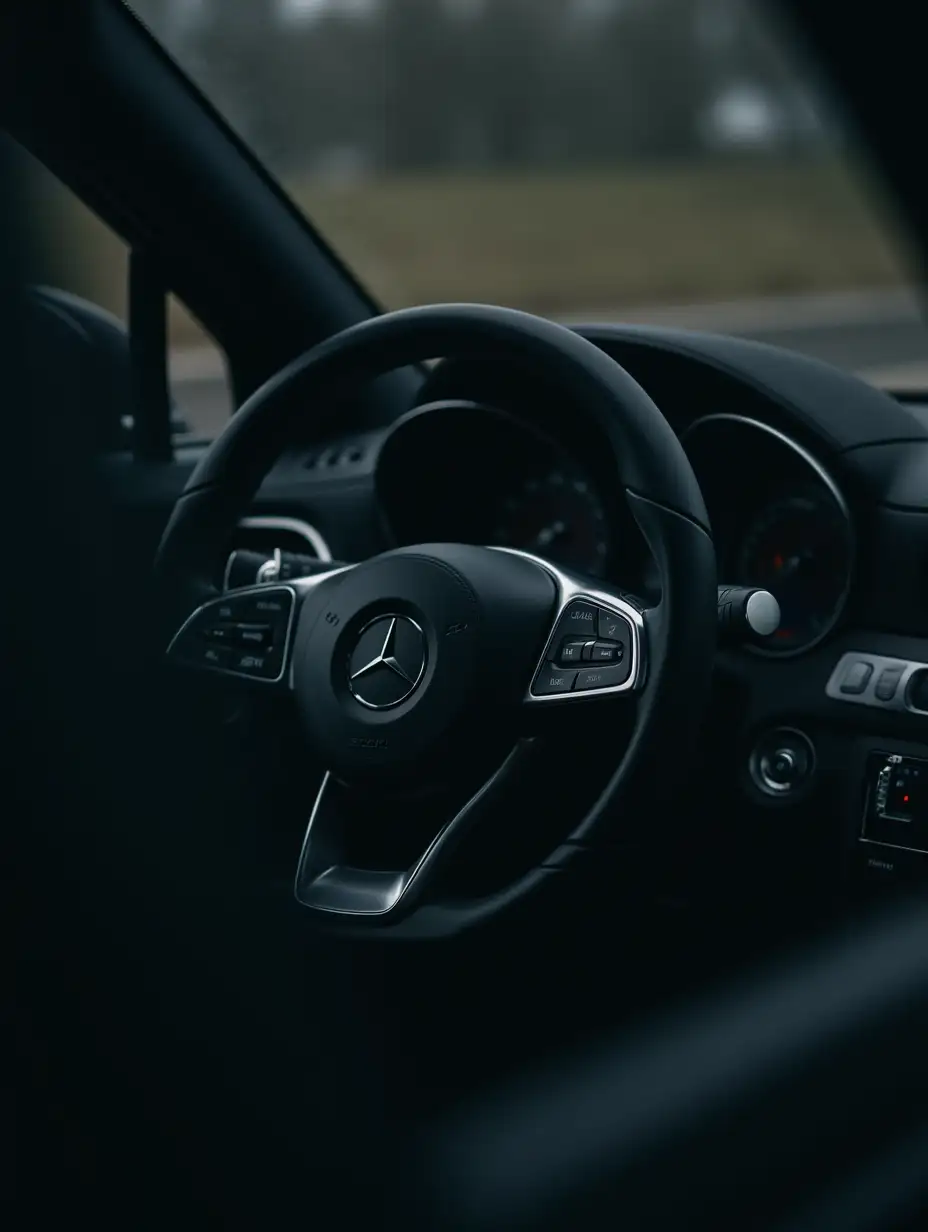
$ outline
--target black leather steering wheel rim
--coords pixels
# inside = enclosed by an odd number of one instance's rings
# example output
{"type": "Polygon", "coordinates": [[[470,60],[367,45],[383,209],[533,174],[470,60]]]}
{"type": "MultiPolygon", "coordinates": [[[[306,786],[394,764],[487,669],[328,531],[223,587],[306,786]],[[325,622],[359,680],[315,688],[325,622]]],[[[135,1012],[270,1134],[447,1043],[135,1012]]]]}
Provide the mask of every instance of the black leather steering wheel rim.
{"type": "MultiPolygon", "coordinates": [[[[251,396],[208,450],[191,477],[169,520],[156,558],[156,577],[168,601],[168,620],[175,629],[186,614],[215,595],[209,578],[238,520],[286,444],[303,403],[310,406],[393,369],[439,356],[477,354],[530,365],[556,388],[574,412],[582,412],[615,461],[616,478],[654,556],[661,581],[661,603],[649,613],[650,663],[648,684],[640,700],[635,731],[616,770],[593,809],[574,830],[565,846],[571,851],[591,843],[639,772],[653,773],[653,752],[672,741],[675,758],[694,747],[708,700],[717,618],[715,557],[706,509],[694,473],[673,430],[643,388],[609,356],[568,328],[518,311],[481,305],[437,305],[397,311],[356,325],[296,359],[251,396]]],[[[425,931],[451,932],[486,918],[532,893],[563,861],[556,857],[501,893],[478,903],[421,905],[416,912],[425,931]]]]}

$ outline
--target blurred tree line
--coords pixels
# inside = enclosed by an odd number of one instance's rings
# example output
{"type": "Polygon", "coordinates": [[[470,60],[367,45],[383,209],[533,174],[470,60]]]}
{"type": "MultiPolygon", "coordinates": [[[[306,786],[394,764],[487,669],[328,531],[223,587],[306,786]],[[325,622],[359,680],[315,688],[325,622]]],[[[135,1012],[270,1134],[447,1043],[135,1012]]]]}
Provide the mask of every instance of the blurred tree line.
{"type": "Polygon", "coordinates": [[[545,167],[693,156],[713,140],[712,118],[728,99],[752,100],[759,138],[779,149],[820,140],[821,130],[808,99],[758,20],[754,0],[301,0],[134,0],[137,11],[272,168],[288,175],[322,171],[342,158],[370,171],[545,167]]]}

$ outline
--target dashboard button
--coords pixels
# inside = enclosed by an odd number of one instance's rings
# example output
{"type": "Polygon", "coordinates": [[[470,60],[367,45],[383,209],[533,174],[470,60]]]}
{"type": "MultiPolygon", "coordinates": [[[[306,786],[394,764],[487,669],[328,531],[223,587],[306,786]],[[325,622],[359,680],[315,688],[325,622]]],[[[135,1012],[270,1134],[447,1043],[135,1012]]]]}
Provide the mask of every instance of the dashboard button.
{"type": "Polygon", "coordinates": [[[595,638],[597,633],[599,610],[594,604],[583,601],[570,603],[559,620],[558,627],[558,632],[566,635],[583,636],[587,639],[595,638]]]}
{"type": "Polygon", "coordinates": [[[282,664],[282,657],[279,652],[256,649],[240,649],[231,653],[230,658],[227,664],[228,670],[262,679],[274,680],[280,675],[282,664]]]}
{"type": "Polygon", "coordinates": [[[627,621],[621,615],[600,608],[598,612],[597,631],[599,639],[610,641],[618,641],[627,643],[630,635],[630,628],[627,621]]]}
{"type": "Polygon", "coordinates": [[[782,728],[765,733],[757,741],[749,757],[748,768],[753,783],[765,796],[782,800],[791,799],[808,787],[811,782],[815,767],[815,751],[809,738],[802,732],[795,729],[782,728]]]}
{"type": "Polygon", "coordinates": [[[625,683],[629,676],[629,667],[625,663],[613,666],[592,667],[578,674],[575,687],[575,691],[587,691],[612,688],[625,683]]]}
{"type": "Polygon", "coordinates": [[[590,658],[593,663],[600,663],[607,664],[620,662],[624,656],[624,646],[618,642],[611,642],[600,641],[593,643],[590,658]]]}
{"type": "Polygon", "coordinates": [[[586,643],[582,641],[574,639],[568,639],[562,643],[557,659],[557,662],[561,665],[568,665],[581,662],[586,643]]]}
{"type": "Polygon", "coordinates": [[[293,593],[287,589],[269,586],[264,593],[257,591],[239,593],[231,592],[219,603],[207,605],[202,615],[212,624],[247,624],[281,625],[288,619],[293,605],[293,593]]]}
{"type": "Polygon", "coordinates": [[[242,646],[257,648],[265,648],[270,646],[273,639],[271,627],[266,625],[240,625],[236,631],[236,642],[242,646]]]}
{"type": "Polygon", "coordinates": [[[576,671],[563,671],[553,665],[547,664],[540,669],[532,688],[532,692],[537,695],[547,695],[563,693],[569,693],[572,689],[577,675],[576,671]]]}
{"type": "Polygon", "coordinates": [[[285,590],[270,590],[264,595],[259,594],[247,596],[236,610],[236,619],[243,621],[251,621],[271,623],[284,620],[289,616],[293,601],[292,593],[285,590]]]}
{"type": "Polygon", "coordinates": [[[885,668],[879,676],[874,692],[877,699],[884,702],[891,701],[895,695],[904,670],[902,666],[885,668]]]}
{"type": "Polygon", "coordinates": [[[233,651],[228,647],[209,643],[202,647],[199,657],[203,665],[218,669],[227,669],[230,665],[233,651]]]}
{"type": "Polygon", "coordinates": [[[797,756],[791,748],[778,748],[771,753],[763,755],[760,762],[760,769],[763,776],[771,785],[788,790],[792,785],[793,779],[799,775],[799,768],[797,764],[797,756]]]}
{"type": "Polygon", "coordinates": [[[235,643],[236,639],[236,625],[226,623],[212,626],[204,630],[203,636],[208,641],[217,644],[231,645],[235,643]]]}
{"type": "Polygon", "coordinates": [[[870,663],[862,660],[850,664],[845,673],[840,686],[840,692],[847,694],[860,694],[864,692],[873,673],[873,668],[870,663]]]}

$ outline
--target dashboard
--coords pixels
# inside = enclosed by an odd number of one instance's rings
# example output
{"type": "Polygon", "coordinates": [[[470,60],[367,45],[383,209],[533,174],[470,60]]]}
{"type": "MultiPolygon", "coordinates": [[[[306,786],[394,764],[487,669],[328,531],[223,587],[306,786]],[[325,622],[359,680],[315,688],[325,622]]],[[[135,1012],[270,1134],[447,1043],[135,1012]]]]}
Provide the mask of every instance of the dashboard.
{"type": "MultiPolygon", "coordinates": [[[[656,582],[638,533],[623,520],[612,493],[575,450],[540,431],[514,413],[472,401],[448,399],[421,406],[400,421],[382,444],[376,472],[377,496],[387,526],[396,543],[463,541],[522,549],[589,576],[653,590],[656,582]],[[635,539],[631,560],[618,551],[635,539]]],[[[716,414],[696,420],[681,437],[702,489],[715,535],[721,578],[728,584],[768,589],[780,601],[782,623],[768,646],[754,648],[758,653],[779,656],[800,654],[828,635],[842,617],[852,584],[855,550],[854,522],[840,488],[814,456],[788,436],[759,421],[736,414],[716,414]]]]}
{"type": "MultiPolygon", "coordinates": [[[[875,790],[867,766],[885,776],[893,756],[928,772],[928,408],[896,399],[828,366],[784,350],[736,339],[641,327],[590,326],[580,331],[614,357],[650,393],[681,441],[701,486],[715,539],[720,583],[772,590],[782,609],[781,628],[767,644],[718,650],[718,699],[707,721],[702,765],[710,768],[686,793],[695,817],[746,859],[772,895],[805,870],[822,885],[838,868],[867,880],[895,882],[906,860],[868,849],[862,818],[875,790]],[[925,698],[910,706],[907,687],[916,680],[925,698]]],[[[606,463],[607,450],[576,423],[553,391],[519,368],[474,356],[441,362],[424,372],[416,403],[390,425],[358,423],[336,436],[295,440],[269,476],[251,510],[249,548],[270,550],[275,517],[310,532],[275,545],[349,561],[415,542],[461,541],[519,548],[655,601],[661,585],[650,552],[606,463]]],[[[928,818],[923,853],[913,853],[928,886],[928,818]]]]}

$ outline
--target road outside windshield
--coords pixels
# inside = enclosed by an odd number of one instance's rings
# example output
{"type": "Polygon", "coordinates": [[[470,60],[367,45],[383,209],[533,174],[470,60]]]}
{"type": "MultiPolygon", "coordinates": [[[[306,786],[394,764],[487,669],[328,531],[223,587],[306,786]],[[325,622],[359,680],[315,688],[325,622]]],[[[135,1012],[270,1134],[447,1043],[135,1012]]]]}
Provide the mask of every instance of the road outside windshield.
{"type": "Polygon", "coordinates": [[[895,389],[928,389],[928,338],[918,319],[903,240],[842,125],[786,32],[771,26],[751,0],[134,0],[140,17],[249,143],[386,308],[438,301],[489,301],[554,317],[667,323],[744,334],[804,351],[895,389]]]}

